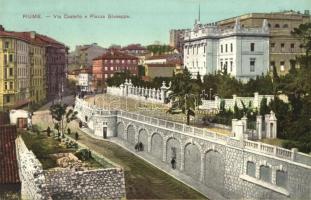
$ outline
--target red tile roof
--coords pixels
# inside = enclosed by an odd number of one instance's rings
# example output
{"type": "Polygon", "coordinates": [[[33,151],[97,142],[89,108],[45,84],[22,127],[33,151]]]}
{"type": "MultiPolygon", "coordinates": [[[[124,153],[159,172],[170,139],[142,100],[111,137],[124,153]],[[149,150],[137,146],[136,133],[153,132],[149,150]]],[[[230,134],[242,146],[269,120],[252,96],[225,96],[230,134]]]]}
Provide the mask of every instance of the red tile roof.
{"type": "Polygon", "coordinates": [[[20,182],[19,176],[18,173],[18,169],[16,153],[15,140],[17,136],[16,126],[14,125],[0,125],[0,158],[1,156],[0,163],[0,184],[15,184],[20,182]]]}
{"type": "Polygon", "coordinates": [[[126,54],[114,49],[111,49],[109,50],[101,56],[95,58],[92,60],[103,60],[107,59],[108,60],[121,59],[125,59],[138,60],[138,58],[137,57],[126,54]]]}
{"type": "Polygon", "coordinates": [[[24,41],[38,45],[44,46],[46,45],[58,47],[63,48],[65,47],[65,45],[47,36],[43,35],[33,32],[35,35],[35,37],[33,39],[31,36],[32,32],[22,32],[6,31],[0,30],[0,37],[10,37],[23,40],[24,41]]]}

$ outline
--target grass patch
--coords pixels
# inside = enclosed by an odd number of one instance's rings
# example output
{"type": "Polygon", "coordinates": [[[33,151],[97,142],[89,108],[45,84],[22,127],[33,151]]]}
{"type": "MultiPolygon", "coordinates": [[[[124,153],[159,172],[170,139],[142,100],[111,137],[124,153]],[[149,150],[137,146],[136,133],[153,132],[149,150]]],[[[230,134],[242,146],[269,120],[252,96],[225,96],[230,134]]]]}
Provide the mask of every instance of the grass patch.
{"type": "MultiPolygon", "coordinates": [[[[22,132],[21,135],[25,143],[29,150],[33,151],[33,152],[41,163],[44,170],[49,169],[56,167],[58,167],[55,159],[51,158],[49,154],[64,153],[75,153],[77,149],[73,148],[65,148],[67,147],[63,143],[58,140],[53,138],[54,137],[47,137],[47,135],[43,133],[35,133],[31,131],[25,131],[27,132],[22,132]]],[[[91,157],[89,159],[82,161],[87,164],[88,167],[93,168],[105,168],[105,166],[104,166],[91,157]]]]}
{"type": "Polygon", "coordinates": [[[275,138],[274,139],[266,138],[259,141],[261,142],[272,145],[282,147],[282,144],[287,140],[283,139],[275,138]]]}

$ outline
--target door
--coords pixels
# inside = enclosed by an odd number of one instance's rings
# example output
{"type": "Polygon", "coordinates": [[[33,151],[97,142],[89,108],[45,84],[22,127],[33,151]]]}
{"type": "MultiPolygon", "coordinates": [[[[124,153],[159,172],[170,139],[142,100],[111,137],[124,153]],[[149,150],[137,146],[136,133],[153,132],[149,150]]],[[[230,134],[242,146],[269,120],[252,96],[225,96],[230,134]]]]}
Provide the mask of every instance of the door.
{"type": "Polygon", "coordinates": [[[106,139],[107,137],[107,127],[103,127],[103,138],[106,139]]]}

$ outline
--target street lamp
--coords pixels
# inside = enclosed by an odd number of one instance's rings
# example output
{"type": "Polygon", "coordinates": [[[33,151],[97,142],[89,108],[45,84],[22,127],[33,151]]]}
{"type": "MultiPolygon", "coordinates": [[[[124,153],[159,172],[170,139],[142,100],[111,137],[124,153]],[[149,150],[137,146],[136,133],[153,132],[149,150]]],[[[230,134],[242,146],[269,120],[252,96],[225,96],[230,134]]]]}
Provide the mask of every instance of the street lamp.
{"type": "Polygon", "coordinates": [[[213,88],[210,88],[210,100],[212,100],[212,92],[213,88]]]}

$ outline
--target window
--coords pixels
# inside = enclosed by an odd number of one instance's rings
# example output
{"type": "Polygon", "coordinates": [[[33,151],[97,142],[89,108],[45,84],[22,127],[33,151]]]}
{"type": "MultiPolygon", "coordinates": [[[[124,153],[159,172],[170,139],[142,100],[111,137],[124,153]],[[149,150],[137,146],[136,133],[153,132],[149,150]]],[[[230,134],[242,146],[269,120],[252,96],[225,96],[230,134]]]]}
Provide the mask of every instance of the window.
{"type": "Polygon", "coordinates": [[[204,54],[206,51],[206,45],[204,45],[203,49],[204,47],[204,54]]]}
{"type": "Polygon", "coordinates": [[[252,177],[255,177],[256,171],[256,167],[254,162],[248,161],[247,163],[246,174],[252,177]]]}
{"type": "Polygon", "coordinates": [[[272,48],[276,47],[275,46],[275,43],[271,43],[270,46],[272,48]]]}
{"type": "Polygon", "coordinates": [[[295,48],[295,44],[293,43],[291,43],[291,48],[294,49],[295,48]]]}
{"type": "Polygon", "coordinates": [[[9,56],[9,62],[13,62],[13,55],[11,53],[9,56]]]}
{"type": "Polygon", "coordinates": [[[221,53],[223,53],[223,45],[221,45],[221,53]]]}
{"type": "Polygon", "coordinates": [[[255,72],[255,58],[251,58],[250,61],[250,72],[255,72]]]}
{"type": "Polygon", "coordinates": [[[270,70],[274,70],[273,69],[275,66],[275,61],[271,61],[270,64],[270,70]]]}
{"type": "Polygon", "coordinates": [[[232,53],[233,51],[233,44],[231,42],[230,47],[232,53]]]}
{"type": "Polygon", "coordinates": [[[288,24],[284,24],[283,27],[284,28],[288,28],[288,24]]]}
{"type": "Polygon", "coordinates": [[[105,71],[109,70],[108,69],[108,67],[105,67],[105,71]]]}
{"type": "Polygon", "coordinates": [[[280,28],[280,25],[279,24],[275,24],[275,28],[280,28]]]}
{"type": "Polygon", "coordinates": [[[221,70],[223,69],[223,62],[222,61],[220,62],[221,70]]]}
{"type": "Polygon", "coordinates": [[[113,69],[113,67],[110,67],[111,72],[113,69]]]}
{"type": "Polygon", "coordinates": [[[5,43],[5,48],[4,46],[5,49],[9,48],[9,42],[7,40],[5,43]]]}
{"type": "Polygon", "coordinates": [[[13,76],[13,68],[9,68],[9,76],[13,76]]]}
{"type": "Polygon", "coordinates": [[[230,72],[234,71],[233,70],[233,61],[230,61],[230,72]]]}
{"type": "Polygon", "coordinates": [[[106,77],[104,78],[108,78],[108,74],[103,75],[106,77]]]}
{"type": "Polygon", "coordinates": [[[271,177],[272,171],[270,167],[266,166],[260,166],[260,180],[267,182],[271,182],[271,177]]]}
{"type": "Polygon", "coordinates": [[[6,66],[7,62],[7,54],[4,54],[4,63],[6,66]]]}
{"type": "Polygon", "coordinates": [[[277,170],[276,173],[276,185],[281,186],[279,187],[284,187],[284,189],[287,185],[287,179],[288,175],[287,177],[287,172],[279,170],[277,170]]]}
{"type": "Polygon", "coordinates": [[[6,96],[6,103],[9,103],[10,101],[10,96],[6,96]]]}
{"type": "Polygon", "coordinates": [[[8,87],[11,89],[13,89],[13,82],[9,82],[10,86],[8,87]]]}
{"type": "Polygon", "coordinates": [[[282,61],[280,63],[280,71],[284,71],[285,69],[285,63],[286,62],[282,61]]]}
{"type": "Polygon", "coordinates": [[[4,87],[6,91],[8,89],[7,84],[7,82],[4,82],[4,87]]]}
{"type": "Polygon", "coordinates": [[[255,49],[255,43],[251,43],[250,46],[250,50],[253,52],[255,49]]]}
{"type": "Polygon", "coordinates": [[[226,43],[225,48],[225,52],[228,52],[228,45],[226,43]]]}
{"type": "Polygon", "coordinates": [[[285,44],[283,43],[281,43],[281,48],[284,48],[285,46],[285,44]]]}

